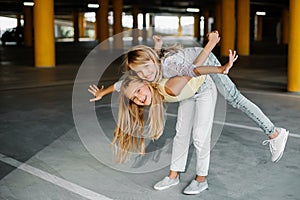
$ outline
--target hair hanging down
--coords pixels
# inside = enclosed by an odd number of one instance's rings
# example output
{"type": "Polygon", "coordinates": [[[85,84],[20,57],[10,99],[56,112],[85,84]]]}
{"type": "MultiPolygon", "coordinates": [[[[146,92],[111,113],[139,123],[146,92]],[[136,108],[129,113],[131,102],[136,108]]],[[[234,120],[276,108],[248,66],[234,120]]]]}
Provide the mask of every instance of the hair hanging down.
{"type": "Polygon", "coordinates": [[[136,152],[140,154],[145,154],[145,137],[148,137],[153,140],[157,139],[162,135],[164,127],[164,117],[163,96],[158,92],[156,88],[152,86],[149,82],[142,80],[135,76],[127,76],[123,81],[120,92],[119,108],[117,126],[114,132],[114,138],[112,144],[117,145],[117,161],[121,163],[127,160],[130,152],[136,152]],[[148,85],[152,94],[152,101],[149,107],[149,111],[147,123],[149,126],[149,135],[145,136],[145,124],[144,120],[145,108],[144,106],[140,106],[136,104],[126,97],[125,92],[127,87],[134,83],[142,83],[148,85]]]}

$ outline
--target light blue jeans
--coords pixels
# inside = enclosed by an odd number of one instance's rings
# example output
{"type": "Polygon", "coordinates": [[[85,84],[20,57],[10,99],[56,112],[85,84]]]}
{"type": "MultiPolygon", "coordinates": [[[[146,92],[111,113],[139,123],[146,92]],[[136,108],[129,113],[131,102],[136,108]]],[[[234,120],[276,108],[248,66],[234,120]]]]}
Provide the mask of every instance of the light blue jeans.
{"type": "Polygon", "coordinates": [[[248,99],[240,93],[240,92],[232,81],[227,75],[219,74],[210,74],[210,75],[214,82],[218,90],[225,98],[227,102],[235,108],[239,109],[243,112],[249,117],[263,130],[266,135],[269,135],[274,132],[275,127],[274,125],[270,120],[261,110],[261,109],[248,99]]]}

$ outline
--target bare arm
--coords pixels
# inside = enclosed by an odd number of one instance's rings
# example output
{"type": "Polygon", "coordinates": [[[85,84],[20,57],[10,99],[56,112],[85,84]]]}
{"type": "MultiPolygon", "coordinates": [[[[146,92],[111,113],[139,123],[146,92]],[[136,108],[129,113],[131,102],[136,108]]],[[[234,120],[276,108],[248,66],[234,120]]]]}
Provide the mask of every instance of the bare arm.
{"type": "Polygon", "coordinates": [[[191,78],[192,77],[186,76],[177,76],[168,79],[165,85],[165,89],[166,93],[172,96],[178,96],[181,92],[182,90],[191,78]]]}
{"type": "Polygon", "coordinates": [[[208,34],[208,43],[207,43],[199,54],[194,61],[193,64],[197,66],[202,66],[207,59],[209,55],[213,49],[220,40],[219,34],[218,31],[214,31],[209,33],[208,34]]]}
{"type": "MultiPolygon", "coordinates": [[[[199,66],[203,65],[206,60],[213,49],[220,40],[220,39],[218,31],[214,31],[207,34],[208,39],[208,43],[207,43],[199,54],[196,58],[193,63],[194,65],[199,66]]],[[[153,35],[154,46],[154,50],[159,54],[162,47],[163,43],[161,36],[155,35],[153,35]]]]}
{"type": "Polygon", "coordinates": [[[193,70],[194,74],[197,76],[214,73],[227,74],[233,65],[233,63],[237,60],[238,56],[236,53],[236,51],[229,50],[229,60],[225,65],[219,66],[205,66],[195,67],[193,70]]]}
{"type": "MultiPolygon", "coordinates": [[[[197,76],[214,73],[225,74],[227,74],[233,65],[233,63],[237,60],[238,56],[237,54],[236,56],[236,51],[229,50],[229,60],[225,65],[219,66],[203,66],[194,68],[194,72],[197,76]]],[[[182,90],[191,78],[190,76],[177,76],[169,79],[168,80],[165,85],[165,89],[166,93],[172,96],[178,96],[181,92],[182,90]]]]}
{"type": "Polygon", "coordinates": [[[91,102],[97,101],[102,99],[102,97],[115,91],[114,86],[115,85],[112,85],[108,86],[110,87],[104,88],[103,84],[102,87],[100,89],[95,85],[90,85],[88,90],[93,96],[94,94],[94,98],[91,98],[90,101],[91,102]]]}

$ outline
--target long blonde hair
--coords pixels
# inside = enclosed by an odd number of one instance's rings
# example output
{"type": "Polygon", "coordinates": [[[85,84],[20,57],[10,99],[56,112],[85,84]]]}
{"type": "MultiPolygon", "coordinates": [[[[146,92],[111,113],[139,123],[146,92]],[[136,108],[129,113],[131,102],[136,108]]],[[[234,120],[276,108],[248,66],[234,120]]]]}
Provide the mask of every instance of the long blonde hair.
{"type": "Polygon", "coordinates": [[[149,133],[148,137],[153,140],[157,140],[161,136],[163,132],[165,122],[164,115],[165,110],[163,103],[163,97],[158,91],[154,85],[135,76],[129,76],[124,79],[121,87],[119,103],[119,108],[117,126],[114,132],[114,138],[112,142],[115,145],[117,145],[117,162],[122,162],[127,161],[129,152],[136,152],[141,154],[145,154],[145,137],[147,137],[145,134],[145,107],[136,104],[126,97],[125,93],[127,88],[133,86],[133,84],[138,83],[147,84],[151,92],[152,96],[152,101],[149,107],[149,111],[147,123],[149,126],[149,133]]]}
{"type": "Polygon", "coordinates": [[[147,46],[143,45],[138,45],[133,47],[128,50],[124,57],[124,60],[125,70],[130,72],[130,74],[134,76],[136,75],[137,76],[133,70],[132,69],[145,63],[149,61],[153,61],[156,67],[157,73],[154,80],[151,82],[156,83],[158,83],[162,78],[161,59],[167,58],[166,57],[178,52],[178,51],[183,48],[179,45],[176,44],[172,46],[165,49],[162,49],[159,53],[157,52],[153,49],[147,46]]]}

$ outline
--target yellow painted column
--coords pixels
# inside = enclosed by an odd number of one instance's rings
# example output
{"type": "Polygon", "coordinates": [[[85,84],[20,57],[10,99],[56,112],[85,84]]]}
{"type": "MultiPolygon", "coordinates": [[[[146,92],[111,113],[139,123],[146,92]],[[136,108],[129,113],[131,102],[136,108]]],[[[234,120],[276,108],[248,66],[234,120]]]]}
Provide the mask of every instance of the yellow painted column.
{"type": "Polygon", "coordinates": [[[23,9],[24,17],[24,45],[28,47],[32,47],[33,43],[33,16],[32,7],[26,6],[25,5],[23,9]]]}
{"type": "Polygon", "coordinates": [[[182,36],[182,29],[181,20],[181,16],[178,16],[178,31],[177,35],[180,36],[182,36]]]}
{"type": "Polygon", "coordinates": [[[194,37],[198,39],[196,40],[200,40],[200,16],[199,14],[195,14],[194,17],[194,37]]]}
{"type": "Polygon", "coordinates": [[[258,15],[255,15],[255,40],[258,41],[262,41],[262,37],[263,31],[262,33],[263,25],[263,17],[258,15]]]}
{"type": "Polygon", "coordinates": [[[290,0],[290,9],[289,7],[290,15],[290,22],[289,20],[290,27],[288,47],[288,91],[293,92],[300,92],[300,58],[299,54],[300,50],[300,42],[299,38],[300,28],[299,20],[300,16],[300,1],[298,0],[290,0]]]}
{"type": "Polygon", "coordinates": [[[209,10],[205,9],[203,13],[204,19],[204,36],[206,36],[209,31],[209,10]]]}
{"type": "Polygon", "coordinates": [[[114,36],[114,47],[118,49],[124,48],[123,47],[123,38],[122,33],[123,29],[122,24],[122,18],[123,4],[123,0],[113,0],[113,33],[114,35],[118,34],[118,37],[114,36]]]}
{"type": "Polygon", "coordinates": [[[99,8],[97,14],[96,21],[97,19],[97,39],[98,39],[100,43],[107,39],[108,39],[109,35],[109,29],[108,18],[109,4],[109,0],[100,0],[98,1],[99,5],[99,8]]]}
{"type": "Polygon", "coordinates": [[[94,37],[96,40],[100,37],[97,36],[99,35],[98,32],[99,32],[98,29],[98,22],[99,24],[98,17],[98,12],[95,12],[96,15],[95,15],[94,30],[94,37]]]}
{"type": "Polygon", "coordinates": [[[55,67],[55,52],[54,29],[54,4],[53,0],[35,0],[34,3],[34,50],[35,54],[34,58],[36,67],[55,67]]]}
{"type": "Polygon", "coordinates": [[[138,25],[138,10],[139,10],[137,5],[133,5],[132,9],[133,25],[132,32],[132,36],[133,40],[132,41],[133,45],[139,44],[138,43],[138,38],[139,34],[138,25]]]}
{"type": "Polygon", "coordinates": [[[84,13],[80,12],[79,15],[79,35],[80,37],[84,37],[87,35],[85,34],[86,28],[86,23],[84,15],[84,13]]]}
{"type": "Polygon", "coordinates": [[[78,11],[73,11],[72,15],[73,23],[74,33],[74,37],[73,35],[74,42],[78,42],[79,40],[79,15],[78,11]]]}
{"type": "Polygon", "coordinates": [[[282,23],[282,43],[284,44],[288,44],[289,36],[289,10],[286,8],[284,8],[282,12],[282,21],[281,19],[282,23]]]}
{"type": "Polygon", "coordinates": [[[215,5],[214,12],[214,30],[222,31],[221,30],[221,2],[219,1],[217,1],[215,5]]]}
{"type": "Polygon", "coordinates": [[[222,37],[221,42],[220,50],[221,56],[228,56],[229,50],[230,49],[232,49],[232,51],[235,47],[235,0],[222,0],[221,5],[221,17],[222,21],[221,36],[222,37]]]}
{"type": "Polygon", "coordinates": [[[237,47],[237,51],[239,55],[243,55],[248,56],[250,53],[250,0],[237,0],[237,47]]]}

